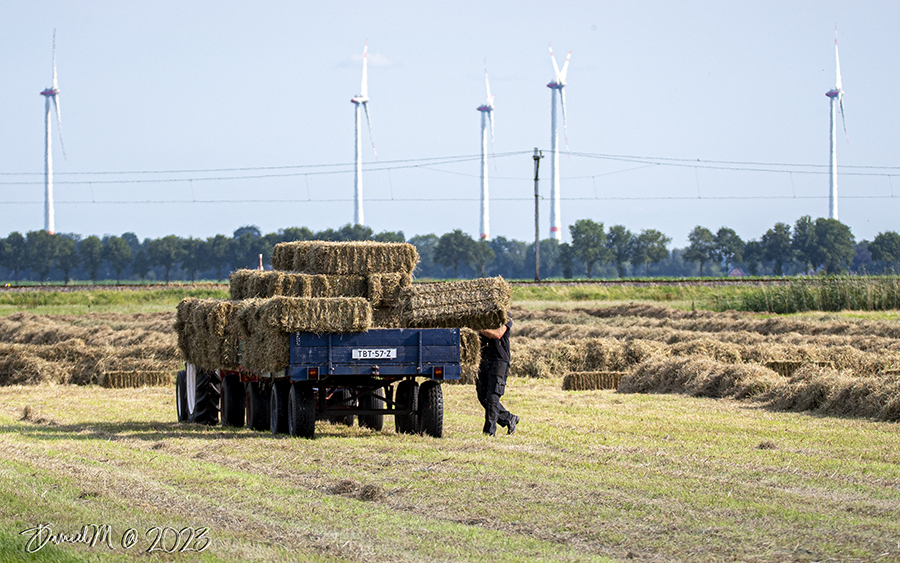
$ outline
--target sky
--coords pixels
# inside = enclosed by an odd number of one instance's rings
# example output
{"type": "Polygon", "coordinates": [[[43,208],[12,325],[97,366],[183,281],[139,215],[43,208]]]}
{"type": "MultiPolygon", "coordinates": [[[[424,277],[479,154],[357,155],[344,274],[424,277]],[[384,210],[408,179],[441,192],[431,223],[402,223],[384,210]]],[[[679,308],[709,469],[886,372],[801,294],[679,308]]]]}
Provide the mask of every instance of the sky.
{"type": "Polygon", "coordinates": [[[900,106],[894,100],[900,85],[900,3],[837,1],[397,2],[79,1],[0,1],[0,235],[43,227],[44,101],[40,91],[50,86],[54,28],[65,157],[54,122],[55,231],[91,235],[135,233],[142,239],[169,235],[206,237],[254,224],[266,233],[289,227],[336,228],[353,221],[354,106],[349,100],[360,91],[362,49],[368,40],[370,110],[377,160],[363,128],[365,223],[374,230],[439,235],[457,228],[477,237],[479,228],[480,115],[476,108],[485,102],[484,71],[487,67],[494,100],[495,135],[489,171],[492,236],[534,240],[533,149],[542,149],[540,220],[541,238],[549,237],[551,64],[548,43],[561,63],[572,52],[566,85],[567,121],[560,157],[562,231],[579,219],[664,231],[679,248],[695,226],[734,228],[744,239],[758,238],[778,221],[792,224],[801,216],[828,217],[829,106],[825,93],[835,85],[834,30],[838,28],[847,133],[839,128],[839,217],[860,241],[900,227],[900,106]]]}

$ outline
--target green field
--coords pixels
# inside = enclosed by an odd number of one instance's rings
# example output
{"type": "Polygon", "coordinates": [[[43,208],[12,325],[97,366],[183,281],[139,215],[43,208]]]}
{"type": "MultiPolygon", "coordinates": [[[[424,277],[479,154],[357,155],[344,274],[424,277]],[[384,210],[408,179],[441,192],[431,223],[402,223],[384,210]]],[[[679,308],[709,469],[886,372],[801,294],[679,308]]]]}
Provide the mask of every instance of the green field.
{"type": "MultiPolygon", "coordinates": [[[[515,435],[486,438],[481,432],[483,412],[471,386],[445,385],[445,434],[442,439],[394,434],[389,416],[382,432],[317,423],[317,439],[310,441],[238,429],[176,423],[172,388],[119,389],[49,384],[0,388],[0,561],[457,561],[900,561],[900,427],[895,423],[769,410],[758,403],[671,395],[561,390],[561,377],[544,379],[511,378],[503,403],[523,418],[515,435]],[[93,545],[51,542],[31,555],[26,550],[40,525],[44,535],[32,540],[73,539],[83,526],[108,526],[108,538],[93,545]],[[136,542],[125,549],[123,538],[136,542]]],[[[224,289],[0,294],[2,315],[24,310],[40,314],[170,311],[184,295],[225,297],[224,289]]],[[[529,309],[595,307],[609,303],[640,301],[701,308],[727,288],[687,285],[654,289],[619,286],[609,295],[572,293],[600,288],[516,286],[513,302],[529,309]],[[655,299],[673,290],[673,300],[655,299]]],[[[896,310],[848,313],[804,313],[807,317],[897,319],[896,310]]]]}

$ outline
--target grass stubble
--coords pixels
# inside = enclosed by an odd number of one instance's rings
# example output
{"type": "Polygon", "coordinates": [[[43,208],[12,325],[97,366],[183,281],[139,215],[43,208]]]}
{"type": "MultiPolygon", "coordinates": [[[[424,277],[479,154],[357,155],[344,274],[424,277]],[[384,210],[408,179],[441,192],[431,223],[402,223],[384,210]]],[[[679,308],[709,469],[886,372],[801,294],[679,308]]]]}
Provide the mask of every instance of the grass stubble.
{"type": "MultiPolygon", "coordinates": [[[[774,412],[734,401],[596,391],[562,391],[560,379],[518,379],[511,380],[504,403],[524,419],[516,435],[488,439],[480,434],[481,411],[471,386],[445,386],[446,436],[441,440],[318,423],[316,441],[279,438],[243,429],[221,429],[174,423],[173,393],[167,388],[121,389],[46,385],[0,388],[0,518],[5,531],[16,532],[46,521],[56,530],[71,533],[90,523],[108,523],[116,533],[128,528],[209,526],[213,545],[202,554],[179,554],[176,560],[479,561],[489,552],[499,561],[544,560],[575,561],[637,558],[641,560],[896,560],[900,555],[900,432],[895,424],[774,412]]],[[[65,545],[58,552],[113,561],[135,552],[65,545]]],[[[0,544],[14,542],[19,550],[26,540],[6,533],[0,544]]],[[[172,560],[158,552],[149,559],[172,560]]]]}

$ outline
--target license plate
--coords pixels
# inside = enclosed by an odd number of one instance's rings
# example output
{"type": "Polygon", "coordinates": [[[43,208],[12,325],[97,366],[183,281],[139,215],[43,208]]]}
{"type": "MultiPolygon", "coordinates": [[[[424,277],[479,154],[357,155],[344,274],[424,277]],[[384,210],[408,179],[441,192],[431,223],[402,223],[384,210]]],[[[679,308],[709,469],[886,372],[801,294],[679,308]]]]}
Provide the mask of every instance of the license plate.
{"type": "Polygon", "coordinates": [[[358,360],[379,359],[395,359],[397,356],[397,349],[352,349],[352,359],[358,360]]]}

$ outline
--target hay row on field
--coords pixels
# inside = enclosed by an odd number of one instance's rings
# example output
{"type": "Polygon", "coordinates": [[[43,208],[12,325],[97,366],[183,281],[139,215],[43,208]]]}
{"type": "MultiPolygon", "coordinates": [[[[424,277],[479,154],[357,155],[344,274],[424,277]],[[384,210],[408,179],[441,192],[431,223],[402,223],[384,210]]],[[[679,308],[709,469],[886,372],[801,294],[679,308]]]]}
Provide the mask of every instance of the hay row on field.
{"type": "Polygon", "coordinates": [[[751,399],[776,410],[800,411],[812,411],[820,414],[865,417],[885,421],[900,421],[900,379],[892,376],[876,375],[857,377],[835,369],[812,364],[803,365],[787,379],[767,368],[754,364],[728,364],[707,359],[691,358],[650,359],[637,367],[634,373],[623,378],[619,386],[619,392],[638,393],[677,393],[716,398],[751,399]]]}
{"type": "Polygon", "coordinates": [[[79,339],[89,345],[106,346],[125,346],[142,345],[154,347],[174,346],[175,337],[171,322],[171,313],[140,315],[138,320],[129,322],[126,315],[101,315],[86,315],[82,317],[37,315],[23,312],[0,318],[0,342],[45,345],[75,339],[79,339]]]}
{"type": "Polygon", "coordinates": [[[73,340],[47,345],[0,343],[0,385],[33,384],[48,382],[67,384],[103,384],[109,373],[132,372],[174,373],[180,363],[170,352],[162,357],[140,346],[126,348],[90,346],[79,340],[73,340]]]}
{"type": "Polygon", "coordinates": [[[613,339],[597,338],[574,339],[563,341],[550,341],[542,339],[533,339],[514,336],[511,340],[511,375],[516,376],[541,378],[560,377],[567,373],[575,372],[628,371],[634,366],[648,358],[668,355],[668,349],[662,344],[650,341],[634,341],[624,342],[613,339]]]}
{"type": "Polygon", "coordinates": [[[377,273],[400,273],[411,275],[419,259],[415,246],[408,243],[384,243],[368,241],[350,242],[298,241],[277,244],[274,248],[271,261],[274,270],[291,271],[313,274],[366,275],[377,273]]]}
{"type": "Polygon", "coordinates": [[[402,273],[385,273],[365,275],[339,275],[309,274],[279,271],[237,270],[230,275],[230,295],[232,300],[239,300],[255,298],[269,298],[278,296],[297,297],[360,297],[368,299],[373,307],[395,306],[399,300],[400,290],[411,285],[411,275],[402,273]]]}
{"type": "Polygon", "coordinates": [[[804,319],[778,317],[761,319],[756,314],[735,312],[717,313],[706,311],[689,311],[650,305],[624,305],[610,307],[587,309],[547,309],[543,311],[529,311],[514,308],[513,313],[517,319],[532,321],[542,321],[553,324],[574,324],[578,325],[662,328],[706,332],[749,332],[767,336],[792,333],[811,336],[872,336],[900,339],[900,325],[893,321],[851,320],[827,320],[828,317],[804,319]]]}
{"type": "Polygon", "coordinates": [[[593,390],[613,390],[617,389],[623,376],[626,375],[626,372],[575,372],[567,374],[563,379],[562,388],[564,390],[578,391],[593,390]]]}
{"type": "Polygon", "coordinates": [[[452,282],[417,284],[402,290],[400,297],[400,308],[405,326],[419,328],[465,327],[477,330],[497,328],[507,322],[510,299],[509,285],[501,277],[452,282]]]}

